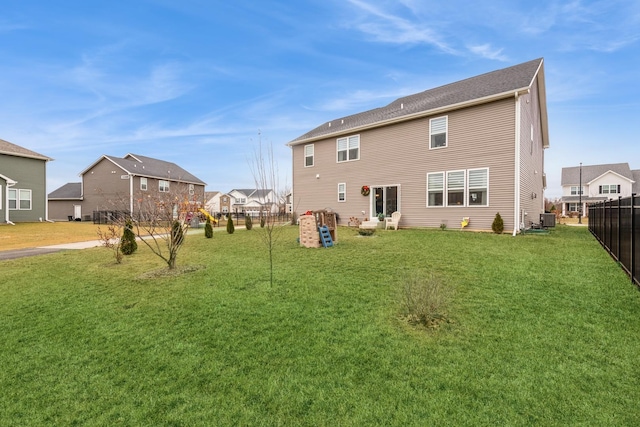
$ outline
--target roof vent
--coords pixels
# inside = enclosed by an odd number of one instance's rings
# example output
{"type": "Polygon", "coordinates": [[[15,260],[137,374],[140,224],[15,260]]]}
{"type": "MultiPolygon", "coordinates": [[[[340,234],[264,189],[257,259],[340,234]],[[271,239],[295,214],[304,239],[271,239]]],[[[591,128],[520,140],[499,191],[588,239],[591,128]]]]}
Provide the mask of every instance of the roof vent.
{"type": "Polygon", "coordinates": [[[341,122],[341,124],[344,124],[344,119],[342,119],[341,122]]]}
{"type": "Polygon", "coordinates": [[[328,125],[328,127],[331,127],[331,122],[329,122],[328,125]]]}
{"type": "Polygon", "coordinates": [[[403,109],[403,103],[401,103],[401,109],[403,109]]]}

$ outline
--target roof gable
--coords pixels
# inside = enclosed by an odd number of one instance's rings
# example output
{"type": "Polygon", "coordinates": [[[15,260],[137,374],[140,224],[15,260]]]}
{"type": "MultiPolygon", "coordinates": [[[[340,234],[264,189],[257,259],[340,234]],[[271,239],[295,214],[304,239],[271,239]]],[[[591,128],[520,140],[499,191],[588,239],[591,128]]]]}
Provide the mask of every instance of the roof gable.
{"type": "MultiPolygon", "coordinates": [[[[539,76],[538,87],[541,94],[541,105],[543,109],[542,120],[546,121],[546,97],[544,89],[544,79],[542,70],[543,60],[541,58],[514,66],[487,73],[460,81],[400,98],[383,107],[344,117],[323,124],[288,143],[291,146],[347,132],[353,132],[397,122],[438,113],[503,98],[531,88],[539,76]]],[[[545,145],[548,146],[548,142],[545,138],[545,145]]],[[[542,128],[546,129],[546,122],[542,128]]]]}

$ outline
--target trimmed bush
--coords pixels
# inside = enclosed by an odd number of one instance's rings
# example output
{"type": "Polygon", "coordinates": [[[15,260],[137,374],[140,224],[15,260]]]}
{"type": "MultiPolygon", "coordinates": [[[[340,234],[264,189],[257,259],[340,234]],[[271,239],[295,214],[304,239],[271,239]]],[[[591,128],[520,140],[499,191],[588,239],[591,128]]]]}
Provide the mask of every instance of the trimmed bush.
{"type": "Polygon", "coordinates": [[[245,218],[245,224],[246,230],[251,230],[253,225],[251,215],[246,215],[245,218]]]}
{"type": "Polygon", "coordinates": [[[502,234],[504,230],[504,224],[503,220],[498,212],[496,215],[492,224],[492,229],[494,233],[498,234],[502,234]]]}
{"type": "Polygon", "coordinates": [[[228,219],[226,227],[228,234],[233,234],[235,230],[234,223],[233,225],[233,220],[231,214],[229,214],[228,217],[228,219]]]}
{"type": "Polygon", "coordinates": [[[213,236],[213,228],[209,217],[207,217],[205,225],[205,237],[208,238],[212,238],[213,236]]]}
{"type": "Polygon", "coordinates": [[[122,237],[120,241],[120,251],[125,255],[131,255],[137,250],[138,246],[136,241],[136,237],[133,231],[133,223],[129,218],[125,223],[124,229],[122,237]]]}

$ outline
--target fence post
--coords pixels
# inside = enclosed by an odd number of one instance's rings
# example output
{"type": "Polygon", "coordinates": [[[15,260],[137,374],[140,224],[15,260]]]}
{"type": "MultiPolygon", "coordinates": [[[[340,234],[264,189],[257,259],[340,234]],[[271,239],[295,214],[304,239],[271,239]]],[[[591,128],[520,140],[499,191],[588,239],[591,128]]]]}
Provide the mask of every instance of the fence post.
{"type": "Polygon", "coordinates": [[[630,273],[632,285],[634,282],[635,276],[635,241],[636,237],[635,214],[635,201],[636,193],[632,193],[631,198],[631,254],[630,273]]]}
{"type": "Polygon", "coordinates": [[[622,230],[621,223],[621,203],[622,197],[618,195],[618,204],[617,209],[618,207],[617,224],[618,235],[617,240],[617,261],[620,262],[621,260],[621,228],[622,230]]]}

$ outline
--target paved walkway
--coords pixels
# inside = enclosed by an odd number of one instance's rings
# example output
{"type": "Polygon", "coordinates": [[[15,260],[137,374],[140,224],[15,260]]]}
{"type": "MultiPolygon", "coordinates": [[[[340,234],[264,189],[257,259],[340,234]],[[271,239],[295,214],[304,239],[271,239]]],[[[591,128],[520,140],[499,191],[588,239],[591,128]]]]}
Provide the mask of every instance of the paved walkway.
{"type": "MultiPolygon", "coordinates": [[[[102,242],[99,240],[90,240],[92,241],[77,242],[31,248],[9,250],[5,251],[0,251],[0,261],[38,255],[58,252],[64,250],[75,250],[84,249],[102,246],[102,242]]],[[[204,228],[197,228],[195,229],[189,229],[186,234],[204,234],[204,228]]],[[[215,227],[214,232],[225,230],[225,228],[215,227]]],[[[236,229],[245,227],[239,226],[236,229]]]]}

